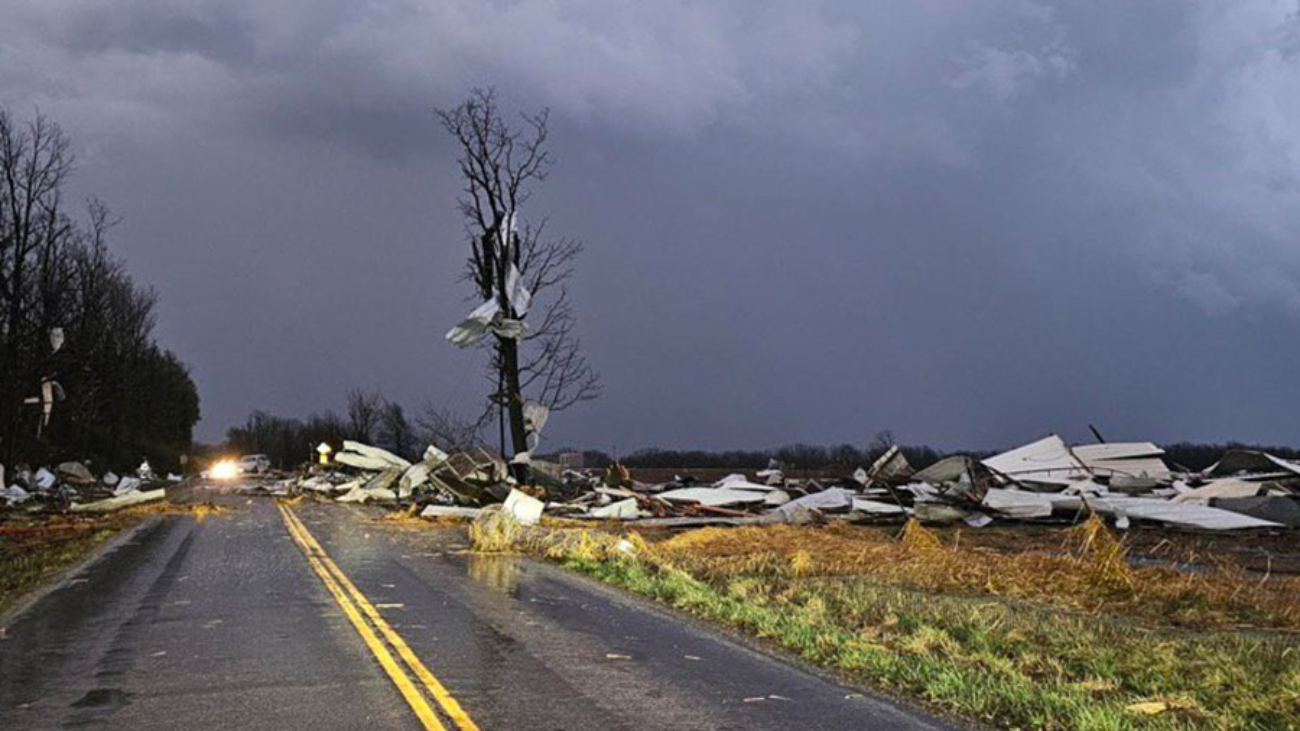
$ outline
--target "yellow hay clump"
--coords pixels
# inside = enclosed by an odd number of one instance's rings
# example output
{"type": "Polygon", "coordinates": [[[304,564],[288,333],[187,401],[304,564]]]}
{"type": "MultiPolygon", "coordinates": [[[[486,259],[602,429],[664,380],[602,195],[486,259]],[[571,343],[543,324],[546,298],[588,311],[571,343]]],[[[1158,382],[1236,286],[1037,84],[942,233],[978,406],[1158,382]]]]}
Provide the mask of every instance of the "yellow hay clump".
{"type": "Polygon", "coordinates": [[[523,527],[510,515],[495,506],[483,510],[479,517],[470,524],[468,531],[471,544],[475,551],[483,553],[502,553],[513,552],[519,548],[518,544],[523,534],[523,527]]]}
{"type": "Polygon", "coordinates": [[[800,550],[790,555],[789,560],[789,570],[791,575],[795,577],[801,577],[809,575],[815,570],[815,564],[812,556],[808,551],[800,550]]]}
{"type": "Polygon", "coordinates": [[[901,535],[901,541],[904,546],[911,551],[926,552],[938,550],[943,547],[938,537],[913,517],[909,519],[905,525],[901,535]]]}
{"type": "Polygon", "coordinates": [[[1126,560],[1127,548],[1122,540],[1116,538],[1094,511],[1083,523],[1070,529],[1067,539],[1067,547],[1073,548],[1072,553],[1080,563],[1087,567],[1091,576],[1097,583],[1112,589],[1133,589],[1133,573],[1126,560]]]}

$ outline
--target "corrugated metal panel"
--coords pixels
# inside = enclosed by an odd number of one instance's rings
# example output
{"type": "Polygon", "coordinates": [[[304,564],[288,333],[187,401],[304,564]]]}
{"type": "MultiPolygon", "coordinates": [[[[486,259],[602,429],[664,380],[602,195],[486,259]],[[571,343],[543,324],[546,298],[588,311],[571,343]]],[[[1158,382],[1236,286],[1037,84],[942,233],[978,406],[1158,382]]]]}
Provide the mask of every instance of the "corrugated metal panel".
{"type": "Polygon", "coordinates": [[[1159,456],[1165,454],[1164,450],[1153,443],[1147,442],[1134,442],[1130,443],[1111,443],[1080,445],[1073,448],[1074,453],[1078,458],[1086,463],[1103,460],[1112,460],[1159,456]]]}
{"type": "Polygon", "coordinates": [[[1043,439],[984,460],[983,464],[995,471],[1010,476],[1020,476],[1047,475],[1062,476],[1074,474],[1083,475],[1088,474],[1083,464],[1071,454],[1070,450],[1059,436],[1053,434],[1043,439]]]}
{"type": "Polygon", "coordinates": [[[1103,475],[1116,473],[1135,477],[1144,476],[1160,479],[1170,476],[1171,472],[1165,462],[1157,457],[1144,458],[1086,461],[1085,462],[1094,473],[1103,475]]]}

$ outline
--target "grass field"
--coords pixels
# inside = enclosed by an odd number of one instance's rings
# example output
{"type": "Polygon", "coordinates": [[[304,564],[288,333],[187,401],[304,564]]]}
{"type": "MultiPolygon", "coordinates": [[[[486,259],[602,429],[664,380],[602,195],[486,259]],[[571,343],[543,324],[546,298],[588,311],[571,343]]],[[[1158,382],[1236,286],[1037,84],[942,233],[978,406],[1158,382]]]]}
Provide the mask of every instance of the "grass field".
{"type": "Polygon", "coordinates": [[[8,609],[33,590],[51,581],[69,567],[77,563],[118,532],[134,525],[151,515],[178,513],[194,514],[198,519],[223,509],[207,504],[177,505],[163,502],[128,509],[105,515],[74,515],[46,514],[30,516],[9,515],[0,525],[0,613],[8,609]]]}
{"type": "Polygon", "coordinates": [[[892,691],[956,715],[998,727],[1064,729],[1300,729],[1300,586],[1295,578],[1251,575],[1229,562],[1213,562],[1192,572],[1168,568],[1132,568],[1125,560],[1126,547],[1096,519],[1064,531],[1051,550],[1002,551],[962,544],[960,536],[940,537],[913,522],[901,531],[846,526],[703,529],[660,538],[568,527],[522,528],[493,514],[471,526],[471,538],[478,550],[511,550],[541,556],[702,618],[731,626],[863,684],[892,691]]]}

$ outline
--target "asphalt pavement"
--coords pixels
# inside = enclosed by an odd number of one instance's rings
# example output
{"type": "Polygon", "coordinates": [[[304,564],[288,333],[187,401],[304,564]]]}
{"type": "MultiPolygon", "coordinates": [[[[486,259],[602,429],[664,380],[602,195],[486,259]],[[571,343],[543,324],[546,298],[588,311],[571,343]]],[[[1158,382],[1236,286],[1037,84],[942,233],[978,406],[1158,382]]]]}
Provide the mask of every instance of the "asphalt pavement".
{"type": "Polygon", "coordinates": [[[907,706],[834,683],[641,600],[548,565],[522,559],[468,554],[460,532],[380,521],[378,513],[354,506],[300,503],[286,517],[269,498],[237,498],[231,511],[205,517],[169,516],[151,521],[13,619],[0,636],[0,728],[247,729],[450,729],[947,729],[953,726],[907,706]],[[433,727],[415,711],[420,702],[433,710],[433,727]]]}

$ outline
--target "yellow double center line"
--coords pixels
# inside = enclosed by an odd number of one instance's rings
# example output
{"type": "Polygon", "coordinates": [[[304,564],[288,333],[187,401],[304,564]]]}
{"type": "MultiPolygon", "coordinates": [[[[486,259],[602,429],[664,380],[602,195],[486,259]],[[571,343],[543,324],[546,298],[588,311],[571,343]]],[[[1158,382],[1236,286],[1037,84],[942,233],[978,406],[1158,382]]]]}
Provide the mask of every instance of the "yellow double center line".
{"type": "Polygon", "coordinates": [[[390,625],[382,618],[377,610],[332,560],[292,510],[284,505],[277,505],[290,534],[328,590],[426,729],[440,731],[447,730],[411,676],[394,657],[391,647],[427,693],[461,731],[480,731],[474,722],[390,625]],[[376,636],[376,631],[387,641],[387,645],[376,636]]]}

